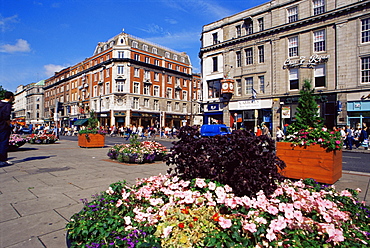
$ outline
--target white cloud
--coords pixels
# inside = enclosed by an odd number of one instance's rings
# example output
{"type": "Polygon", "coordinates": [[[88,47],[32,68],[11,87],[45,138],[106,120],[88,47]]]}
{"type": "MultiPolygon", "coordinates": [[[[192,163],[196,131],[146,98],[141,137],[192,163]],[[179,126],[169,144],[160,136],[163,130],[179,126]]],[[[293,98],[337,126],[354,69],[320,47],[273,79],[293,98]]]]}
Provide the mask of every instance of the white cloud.
{"type": "Polygon", "coordinates": [[[51,64],[47,64],[49,65],[44,65],[45,73],[45,75],[49,77],[54,75],[56,71],[57,72],[58,72],[67,67],[65,66],[51,64]]]}
{"type": "Polygon", "coordinates": [[[0,28],[1,32],[5,32],[6,30],[11,29],[9,26],[10,23],[14,23],[18,22],[18,17],[19,16],[15,15],[8,17],[3,17],[0,13],[0,28]]]}
{"type": "Polygon", "coordinates": [[[17,39],[17,41],[15,45],[7,44],[1,45],[0,48],[0,52],[8,53],[21,52],[29,52],[31,51],[30,44],[25,40],[21,39],[17,39]]]}

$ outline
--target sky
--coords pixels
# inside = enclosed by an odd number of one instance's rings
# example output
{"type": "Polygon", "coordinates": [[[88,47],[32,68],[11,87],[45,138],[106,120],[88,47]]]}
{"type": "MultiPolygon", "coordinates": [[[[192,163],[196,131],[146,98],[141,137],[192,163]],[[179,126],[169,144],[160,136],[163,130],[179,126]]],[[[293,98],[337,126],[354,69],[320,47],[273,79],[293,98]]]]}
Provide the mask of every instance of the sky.
{"type": "Polygon", "coordinates": [[[7,90],[15,92],[17,86],[33,83],[46,79],[62,69],[76,64],[93,55],[94,50],[98,42],[105,42],[123,31],[129,34],[189,55],[195,72],[200,72],[200,60],[198,56],[200,48],[200,39],[203,26],[255,6],[268,2],[267,0],[130,0],[0,0],[0,86],[7,90]]]}

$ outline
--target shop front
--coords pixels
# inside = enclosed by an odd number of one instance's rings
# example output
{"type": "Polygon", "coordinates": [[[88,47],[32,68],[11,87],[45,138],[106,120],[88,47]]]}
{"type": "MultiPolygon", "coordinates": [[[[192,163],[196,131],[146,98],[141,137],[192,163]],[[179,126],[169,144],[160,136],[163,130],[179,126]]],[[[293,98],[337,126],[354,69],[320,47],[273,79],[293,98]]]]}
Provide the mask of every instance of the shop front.
{"type": "Polygon", "coordinates": [[[204,115],[203,124],[223,124],[223,112],[219,103],[214,103],[210,104],[206,104],[205,107],[204,115]]]}
{"type": "Polygon", "coordinates": [[[234,102],[230,102],[229,106],[230,114],[230,126],[236,129],[243,129],[254,132],[257,126],[261,126],[261,123],[265,123],[268,128],[272,130],[272,99],[256,99],[254,100],[247,100],[234,102]]]}
{"type": "Polygon", "coordinates": [[[351,101],[347,102],[347,118],[348,118],[347,122],[351,127],[358,128],[363,127],[365,124],[368,128],[370,125],[370,97],[369,99],[365,99],[361,101],[351,101]]]}

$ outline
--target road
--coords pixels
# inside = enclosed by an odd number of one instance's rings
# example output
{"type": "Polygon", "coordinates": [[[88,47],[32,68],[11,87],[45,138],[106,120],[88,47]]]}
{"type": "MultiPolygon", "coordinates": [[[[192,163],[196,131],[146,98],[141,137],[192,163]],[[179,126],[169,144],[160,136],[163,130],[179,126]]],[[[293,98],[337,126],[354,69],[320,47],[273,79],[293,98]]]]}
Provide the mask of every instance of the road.
{"type": "MultiPolygon", "coordinates": [[[[343,170],[370,173],[370,153],[361,153],[351,152],[344,150],[343,151],[343,170]]],[[[125,138],[119,137],[114,137],[106,136],[106,140],[105,142],[106,146],[112,146],[116,144],[129,143],[125,138]]],[[[157,138],[155,140],[163,145],[168,148],[172,147],[172,142],[176,140],[167,139],[163,139],[157,138]]],[[[75,136],[61,136],[61,139],[72,140],[73,140],[77,141],[77,137],[75,136]]]]}

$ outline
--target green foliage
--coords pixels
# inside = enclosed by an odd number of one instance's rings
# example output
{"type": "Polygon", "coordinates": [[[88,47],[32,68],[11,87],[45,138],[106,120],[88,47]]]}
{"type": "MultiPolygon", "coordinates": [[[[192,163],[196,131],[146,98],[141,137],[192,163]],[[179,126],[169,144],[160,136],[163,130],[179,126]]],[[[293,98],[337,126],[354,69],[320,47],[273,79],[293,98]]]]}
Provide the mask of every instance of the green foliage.
{"type": "Polygon", "coordinates": [[[294,123],[287,128],[294,132],[302,129],[306,129],[307,127],[316,128],[322,128],[323,124],[322,118],[319,116],[319,112],[318,107],[316,100],[317,97],[314,94],[314,89],[311,89],[311,83],[309,80],[305,80],[302,88],[300,91],[300,97],[298,101],[297,112],[295,117],[296,119],[294,123]]]}
{"type": "Polygon", "coordinates": [[[99,121],[98,120],[96,117],[95,113],[92,109],[90,112],[90,117],[88,119],[88,123],[87,128],[90,129],[96,129],[98,126],[99,121]]]}
{"type": "Polygon", "coordinates": [[[0,84],[0,100],[4,99],[4,95],[7,90],[5,90],[0,84]]]}

